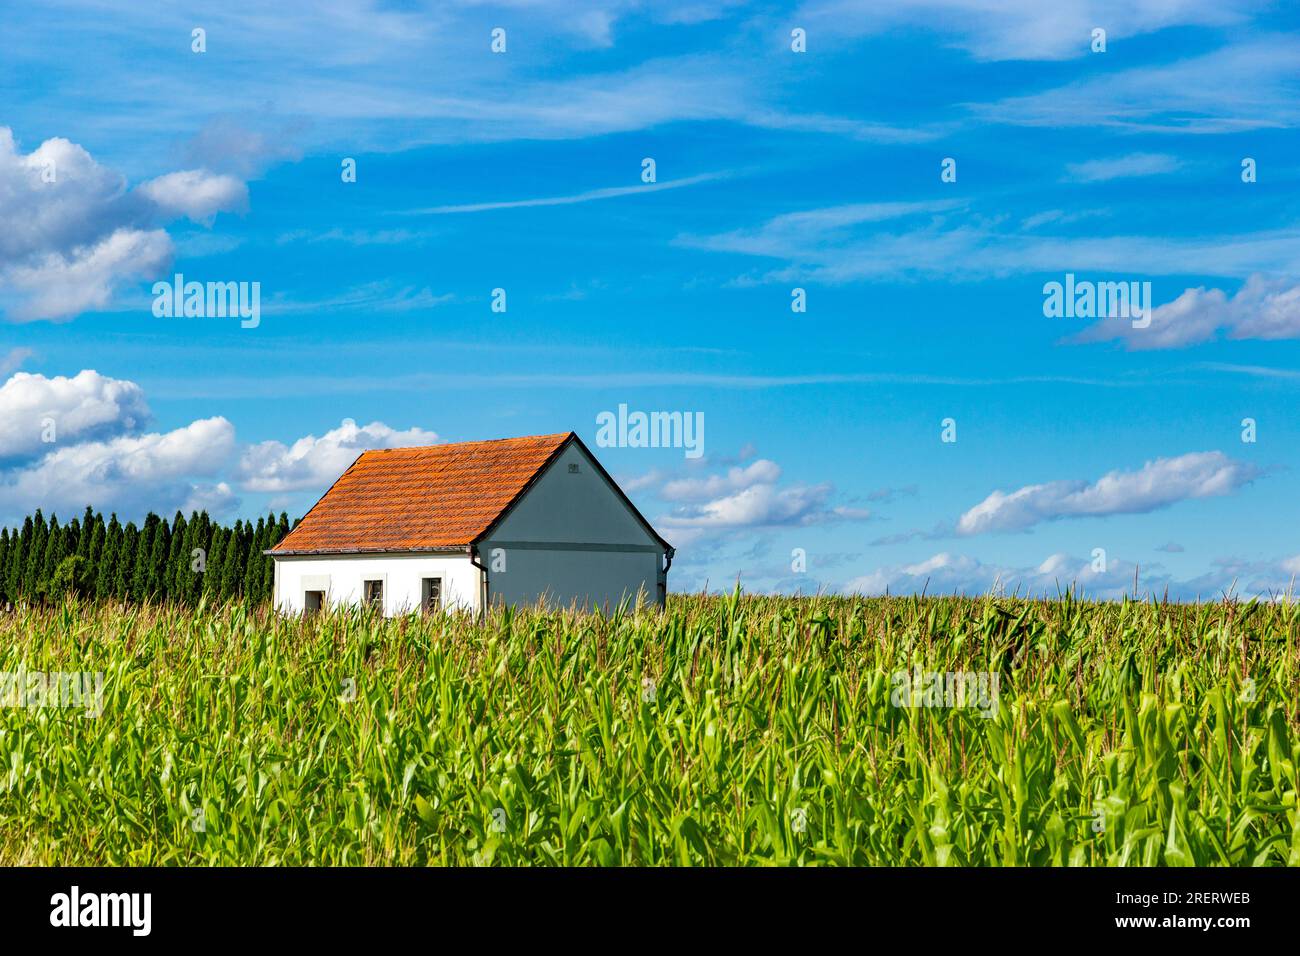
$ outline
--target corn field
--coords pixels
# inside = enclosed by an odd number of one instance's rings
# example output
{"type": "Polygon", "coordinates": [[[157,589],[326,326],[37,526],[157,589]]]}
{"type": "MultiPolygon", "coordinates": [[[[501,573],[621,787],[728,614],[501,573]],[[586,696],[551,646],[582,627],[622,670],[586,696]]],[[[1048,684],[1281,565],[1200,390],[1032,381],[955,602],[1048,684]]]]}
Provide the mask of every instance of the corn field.
{"type": "Polygon", "coordinates": [[[1185,604],[988,599],[671,596],[666,612],[623,608],[607,615],[500,609],[485,617],[381,619],[353,609],[283,620],[261,605],[131,607],[66,599],[59,607],[19,607],[0,615],[0,672],[103,673],[100,713],[33,700],[17,678],[0,700],[0,865],[566,865],[1247,866],[1300,864],[1297,605],[1288,602],[1185,604]],[[897,674],[978,674],[997,691],[984,710],[916,694],[900,705],[897,674]]]}

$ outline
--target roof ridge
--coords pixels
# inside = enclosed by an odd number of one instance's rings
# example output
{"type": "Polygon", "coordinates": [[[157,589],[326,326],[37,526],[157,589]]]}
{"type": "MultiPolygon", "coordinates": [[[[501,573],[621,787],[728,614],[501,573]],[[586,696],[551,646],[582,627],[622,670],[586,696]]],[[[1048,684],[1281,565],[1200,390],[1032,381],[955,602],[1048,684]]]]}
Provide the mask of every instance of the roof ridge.
{"type": "Polygon", "coordinates": [[[427,445],[401,446],[386,448],[365,449],[361,452],[362,456],[374,453],[387,452],[430,450],[437,449],[449,449],[471,445],[497,444],[501,443],[540,440],[562,440],[577,434],[572,431],[563,432],[509,437],[504,438],[435,443],[427,445]]]}

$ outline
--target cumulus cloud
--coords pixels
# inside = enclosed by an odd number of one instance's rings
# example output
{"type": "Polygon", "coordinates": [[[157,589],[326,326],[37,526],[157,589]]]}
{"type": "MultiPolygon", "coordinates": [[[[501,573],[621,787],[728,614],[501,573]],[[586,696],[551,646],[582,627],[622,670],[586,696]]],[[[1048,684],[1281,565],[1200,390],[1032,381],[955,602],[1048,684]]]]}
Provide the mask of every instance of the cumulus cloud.
{"type": "Polygon", "coordinates": [[[1187,289],[1176,300],[1154,308],[1148,328],[1133,328],[1129,321],[1102,320],[1070,340],[1077,343],[1119,339],[1129,351],[1181,348],[1213,340],[1222,333],[1231,339],[1278,340],[1300,338],[1300,283],[1253,274],[1231,298],[1221,289],[1200,287],[1187,289]]]}
{"type": "Polygon", "coordinates": [[[274,440],[240,447],[233,424],[223,417],[207,417],[173,429],[145,433],[152,416],[140,385],[85,370],[72,377],[16,373],[0,386],[0,520],[15,521],[37,508],[64,513],[90,506],[137,519],[149,511],[165,514],[175,511],[205,510],[214,515],[226,513],[240,505],[239,491],[280,493],[272,502],[287,509],[311,503],[283,492],[322,493],[364,449],[436,443],[436,433],[417,428],[400,431],[378,421],[360,428],[351,418],[319,438],[309,435],[288,446],[274,440]]]}
{"type": "Polygon", "coordinates": [[[260,492],[281,492],[318,488],[322,491],[341,474],[363,450],[434,444],[438,439],[437,433],[414,427],[400,432],[379,421],[359,427],[353,419],[344,419],[340,426],[320,436],[308,435],[287,446],[277,441],[267,441],[248,447],[241,457],[239,471],[244,489],[260,492]]]}
{"type": "Polygon", "coordinates": [[[151,200],[164,212],[186,217],[195,222],[211,223],[218,212],[246,209],[248,200],[248,192],[245,184],[231,175],[213,173],[203,169],[169,173],[141,185],[138,190],[151,200]]]}
{"type": "Polygon", "coordinates": [[[26,298],[10,311],[11,317],[19,321],[70,318],[88,310],[108,308],[119,287],[128,282],[159,274],[171,260],[172,244],[166,233],[160,230],[145,231],[124,228],[119,229],[93,245],[78,248],[67,253],[51,252],[40,258],[11,268],[5,277],[8,285],[26,298]]]}
{"type": "Polygon", "coordinates": [[[661,490],[661,498],[677,501],[697,501],[710,499],[744,490],[756,484],[773,484],[781,477],[781,469],[776,463],[769,460],[761,459],[745,467],[732,467],[725,474],[708,476],[703,478],[684,478],[666,481],[661,490]]]}
{"type": "Polygon", "coordinates": [[[107,308],[122,285],[160,275],[169,265],[175,250],[163,224],[180,216],[208,222],[218,211],[241,208],[247,197],[243,184],[231,177],[195,170],[164,175],[130,191],[123,176],[98,164],[84,148],[63,138],[50,138],[28,154],[21,153],[9,128],[0,126],[0,220],[6,227],[0,231],[0,308],[11,321],[64,320],[90,309],[107,308]]]}
{"type": "Polygon", "coordinates": [[[745,466],[734,466],[718,474],[664,480],[657,493],[660,498],[678,506],[656,520],[656,526],[674,530],[674,542],[681,544],[692,543],[713,532],[812,526],[868,519],[870,511],[835,503],[835,488],[831,483],[779,485],[783,471],[774,461],[759,459],[745,466]]]}
{"type": "MultiPolygon", "coordinates": [[[[845,582],[843,592],[867,595],[926,593],[932,595],[959,594],[977,595],[997,593],[1043,596],[1065,591],[1073,585],[1092,597],[1118,598],[1132,589],[1134,565],[1118,560],[1106,561],[1105,570],[1098,570],[1092,560],[1072,557],[1064,553],[1053,554],[1035,567],[1011,567],[987,563],[968,556],[942,552],[918,562],[881,568],[845,582]]],[[[1147,587],[1166,584],[1166,577],[1149,575],[1145,580],[1147,587]]]]}
{"type": "Polygon", "coordinates": [[[1069,518],[1150,512],[1184,500],[1229,494],[1253,480],[1260,473],[1254,466],[1231,459],[1220,452],[1196,452],[1172,458],[1158,458],[1131,472],[1112,471],[1095,482],[1064,480],[1026,486],[1011,492],[996,491],[961,516],[956,525],[957,534],[971,535],[995,531],[1013,531],[1026,529],[1043,522],[1069,518]]]}
{"type": "Polygon", "coordinates": [[[25,514],[39,507],[49,511],[77,511],[89,504],[137,514],[150,510],[162,513],[193,506],[198,501],[232,503],[230,488],[217,484],[195,484],[195,477],[215,477],[227,464],[235,449],[235,429],[224,417],[202,419],[169,432],[122,436],[103,441],[91,441],[59,447],[33,463],[0,474],[0,499],[9,515],[25,514]]]}
{"type": "Polygon", "coordinates": [[[37,374],[17,372],[0,387],[0,461],[32,457],[51,451],[48,437],[60,444],[109,438],[134,433],[148,424],[150,413],[142,389],[132,382],[109,378],[93,370],[84,370],[72,377],[57,376],[50,378],[37,374]]]}
{"type": "Polygon", "coordinates": [[[962,595],[1017,594],[1023,597],[1052,597],[1071,588],[1089,598],[1115,600],[1134,593],[1135,575],[1138,596],[1168,596],[1175,600],[1216,600],[1228,593],[1242,598],[1278,596],[1291,590],[1300,571],[1300,555],[1277,560],[1248,561],[1226,558],[1214,560],[1212,570],[1191,579],[1175,580],[1158,567],[1147,567],[1111,557],[1103,563],[1058,552],[1036,566],[1016,566],[987,561],[943,551],[919,562],[882,567],[847,581],[840,589],[845,593],[866,595],[897,594],[962,595]]]}

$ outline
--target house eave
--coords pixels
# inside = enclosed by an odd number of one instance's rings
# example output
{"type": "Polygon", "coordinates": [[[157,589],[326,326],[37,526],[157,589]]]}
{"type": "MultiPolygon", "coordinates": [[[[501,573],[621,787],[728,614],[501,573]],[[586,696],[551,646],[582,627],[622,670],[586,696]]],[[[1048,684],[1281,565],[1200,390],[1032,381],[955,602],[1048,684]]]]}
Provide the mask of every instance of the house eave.
{"type": "Polygon", "coordinates": [[[272,558],[281,557],[340,555],[365,555],[440,554],[466,554],[470,548],[469,544],[455,546],[384,548],[373,547],[369,548],[291,549],[264,549],[263,554],[272,558]]]}

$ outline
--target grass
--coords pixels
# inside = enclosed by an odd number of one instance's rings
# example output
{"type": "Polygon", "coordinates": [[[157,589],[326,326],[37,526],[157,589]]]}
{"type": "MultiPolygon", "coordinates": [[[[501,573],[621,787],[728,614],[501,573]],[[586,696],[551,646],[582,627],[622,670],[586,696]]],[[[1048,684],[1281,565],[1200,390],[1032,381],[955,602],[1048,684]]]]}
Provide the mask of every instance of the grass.
{"type": "Polygon", "coordinates": [[[1300,865],[1297,604],[1099,604],[1075,600],[672,597],[666,612],[626,610],[609,616],[500,610],[485,619],[380,619],[352,610],[296,621],[240,605],[196,609],[72,603],[0,614],[0,671],[103,671],[103,715],[50,707],[0,709],[0,864],[515,865],[1300,865]],[[999,692],[993,717],[970,707],[894,706],[894,673],[909,669],[997,674],[999,692]]]}

